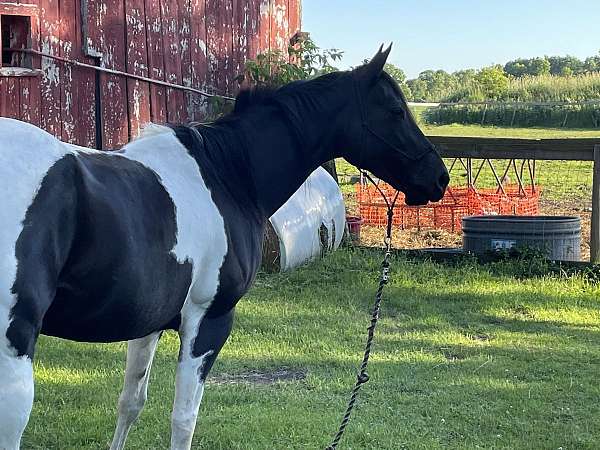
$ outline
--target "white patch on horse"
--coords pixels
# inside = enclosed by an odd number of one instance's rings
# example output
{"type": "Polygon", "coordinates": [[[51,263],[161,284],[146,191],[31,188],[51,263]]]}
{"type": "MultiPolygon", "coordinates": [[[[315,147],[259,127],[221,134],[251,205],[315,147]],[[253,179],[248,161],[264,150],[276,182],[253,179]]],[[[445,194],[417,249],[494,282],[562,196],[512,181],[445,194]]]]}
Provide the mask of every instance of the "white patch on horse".
{"type": "Polygon", "coordinates": [[[17,351],[10,343],[7,337],[7,331],[10,324],[10,313],[17,300],[11,289],[17,276],[17,261],[15,251],[16,242],[23,229],[23,224],[28,208],[32,203],[48,170],[69,151],[62,143],[49,134],[32,125],[12,119],[0,118],[0,196],[2,203],[3,212],[0,216],[0,373],[3,377],[0,381],[0,416],[2,423],[0,430],[0,449],[18,449],[20,437],[27,423],[33,400],[33,375],[31,362],[27,356],[17,357],[17,351]]]}
{"type": "Polygon", "coordinates": [[[153,123],[147,123],[143,128],[138,137],[133,140],[138,140],[144,138],[158,135],[163,134],[174,134],[174,131],[170,128],[166,126],[153,123]]]}
{"type": "Polygon", "coordinates": [[[160,181],[170,196],[175,206],[177,225],[177,242],[172,252],[180,262],[190,261],[193,265],[191,297],[195,303],[200,303],[207,308],[217,292],[220,269],[227,251],[227,242],[223,219],[201,175],[198,165],[185,147],[176,137],[174,131],[166,127],[152,124],[147,126],[138,138],[124,147],[121,155],[139,162],[151,169],[160,177],[160,181]]]}
{"type": "Polygon", "coordinates": [[[185,350],[192,341],[184,333],[181,338],[180,361],[178,365],[176,377],[175,397],[172,415],[172,423],[171,450],[189,450],[191,447],[192,440],[196,425],[199,407],[204,393],[204,383],[201,378],[206,358],[213,354],[212,349],[197,357],[194,357],[185,350]]]}
{"type": "Polygon", "coordinates": [[[227,251],[227,241],[223,219],[202,177],[197,163],[177,138],[173,130],[163,126],[153,124],[146,127],[139,137],[123,149],[123,156],[139,161],[156,172],[175,205],[177,221],[177,243],[172,251],[179,261],[191,261],[193,265],[192,286],[181,312],[180,339],[180,353],[176,381],[176,392],[172,417],[172,450],[186,450],[190,448],[204,387],[201,377],[202,368],[211,351],[197,357],[193,356],[192,348],[202,320],[218,289],[219,273],[227,251]]]}
{"type": "Polygon", "coordinates": [[[32,362],[25,356],[21,357],[9,356],[2,352],[0,356],[0,373],[2,377],[0,384],[0,450],[19,450],[21,436],[27,424],[33,403],[34,391],[32,362]]]}
{"type": "Polygon", "coordinates": [[[181,311],[180,340],[180,352],[176,380],[176,392],[172,417],[171,450],[189,450],[205,385],[201,380],[201,373],[206,357],[210,355],[211,351],[197,357],[193,356],[193,345],[203,318],[218,290],[220,270],[227,252],[227,239],[224,220],[212,198],[196,162],[170,128],[152,124],[144,129],[139,138],[124,147],[122,155],[140,162],[154,171],[170,196],[175,206],[177,225],[177,241],[172,251],[180,262],[189,261],[193,264],[192,282],[189,293],[181,311]]]}

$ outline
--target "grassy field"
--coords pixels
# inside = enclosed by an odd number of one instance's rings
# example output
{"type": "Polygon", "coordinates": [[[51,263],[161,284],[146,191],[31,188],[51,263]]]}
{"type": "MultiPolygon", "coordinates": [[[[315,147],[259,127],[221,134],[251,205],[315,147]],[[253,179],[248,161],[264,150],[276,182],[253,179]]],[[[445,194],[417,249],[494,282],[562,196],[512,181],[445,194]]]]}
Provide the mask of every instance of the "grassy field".
{"type": "MultiPolygon", "coordinates": [[[[372,380],[362,390],[357,410],[341,449],[596,449],[600,440],[600,345],[600,288],[580,276],[547,276],[538,262],[499,263],[480,266],[469,260],[452,267],[397,258],[393,262],[393,280],[387,289],[370,372],[372,380]]],[[[288,274],[260,275],[254,288],[238,307],[234,331],[216,364],[206,392],[193,449],[290,449],[323,448],[337,425],[360,357],[381,254],[347,249],[288,274]]],[[[124,362],[125,345],[86,345],[42,337],[36,353],[36,401],[22,449],[107,449],[112,434],[124,362]]],[[[128,449],[167,449],[177,347],[176,335],[168,332],[161,341],[152,374],[148,405],[131,433],[128,449]]]]}
{"type": "MultiPolygon", "coordinates": [[[[600,130],[600,108],[598,104],[581,104],[533,106],[521,103],[517,106],[513,102],[578,102],[600,99],[600,73],[590,73],[573,76],[556,76],[552,75],[528,76],[508,79],[508,84],[495,99],[505,103],[484,105],[478,104],[447,105],[427,110],[424,116],[427,122],[439,124],[457,123],[506,125],[525,126],[544,126],[568,128],[579,127],[600,130]]],[[[458,89],[443,98],[442,102],[480,102],[490,98],[478,86],[471,84],[458,89]]]]}
{"type": "Polygon", "coordinates": [[[486,126],[474,125],[451,124],[447,125],[434,125],[428,124],[423,120],[422,116],[426,108],[420,107],[414,107],[412,110],[420,127],[426,135],[453,136],[497,137],[530,138],[571,138],[600,137],[600,130],[580,129],[575,128],[571,129],[557,128],[539,128],[529,127],[525,128],[513,127],[486,126]]]}

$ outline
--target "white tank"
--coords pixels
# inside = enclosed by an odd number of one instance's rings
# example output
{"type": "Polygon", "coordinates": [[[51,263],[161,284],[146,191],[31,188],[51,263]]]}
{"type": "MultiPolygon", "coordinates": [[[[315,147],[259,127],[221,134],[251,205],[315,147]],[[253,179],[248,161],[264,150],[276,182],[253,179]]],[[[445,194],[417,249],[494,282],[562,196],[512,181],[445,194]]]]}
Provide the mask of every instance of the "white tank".
{"type": "Polygon", "coordinates": [[[324,168],[318,167],[292,196],[269,220],[279,241],[279,269],[283,271],[296,267],[308,261],[319,257],[324,253],[338,248],[342,240],[345,229],[345,207],[342,194],[338,185],[331,175],[324,168]]]}

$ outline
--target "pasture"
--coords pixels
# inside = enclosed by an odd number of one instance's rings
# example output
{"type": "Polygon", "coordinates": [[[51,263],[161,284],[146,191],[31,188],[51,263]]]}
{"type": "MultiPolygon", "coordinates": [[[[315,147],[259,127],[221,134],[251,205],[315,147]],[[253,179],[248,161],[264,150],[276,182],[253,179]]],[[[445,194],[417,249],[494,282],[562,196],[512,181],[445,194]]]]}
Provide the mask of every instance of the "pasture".
{"type": "MultiPolygon", "coordinates": [[[[395,257],[392,262],[392,283],[387,287],[370,370],[371,380],[362,390],[358,407],[340,448],[365,449],[506,448],[593,449],[600,440],[600,384],[597,377],[600,360],[600,288],[582,275],[547,274],[544,263],[528,260],[479,265],[468,259],[452,267],[395,257]]],[[[347,248],[291,273],[271,275],[260,274],[254,287],[238,307],[234,331],[213,369],[201,409],[193,449],[323,448],[336,428],[345,405],[364,342],[381,253],[347,248]]],[[[107,449],[116,419],[116,401],[121,388],[125,354],[124,344],[90,345],[43,337],[37,350],[35,406],[22,446],[28,449],[107,449]]],[[[167,332],[161,341],[151,377],[148,403],[128,441],[129,449],[162,449],[168,447],[170,411],[178,344],[176,334],[167,332]]]]}

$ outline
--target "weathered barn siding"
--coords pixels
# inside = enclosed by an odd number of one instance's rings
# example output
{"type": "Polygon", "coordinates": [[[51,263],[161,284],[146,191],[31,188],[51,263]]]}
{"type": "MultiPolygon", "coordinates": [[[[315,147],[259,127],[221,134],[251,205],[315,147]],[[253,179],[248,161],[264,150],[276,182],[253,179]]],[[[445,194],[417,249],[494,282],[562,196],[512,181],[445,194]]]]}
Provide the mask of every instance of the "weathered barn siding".
{"type": "MultiPolygon", "coordinates": [[[[52,55],[171,83],[224,94],[234,94],[237,87],[235,77],[241,73],[245,60],[269,49],[285,50],[291,37],[300,29],[300,0],[26,0],[7,3],[0,0],[0,15],[30,16],[30,48],[52,55]]],[[[32,71],[19,71],[6,67],[0,68],[0,116],[13,117],[36,124],[65,141],[91,147],[117,148],[138,134],[142,125],[147,122],[182,122],[202,119],[207,100],[198,94],[80,67],[43,57],[29,55],[32,71]]]]}

